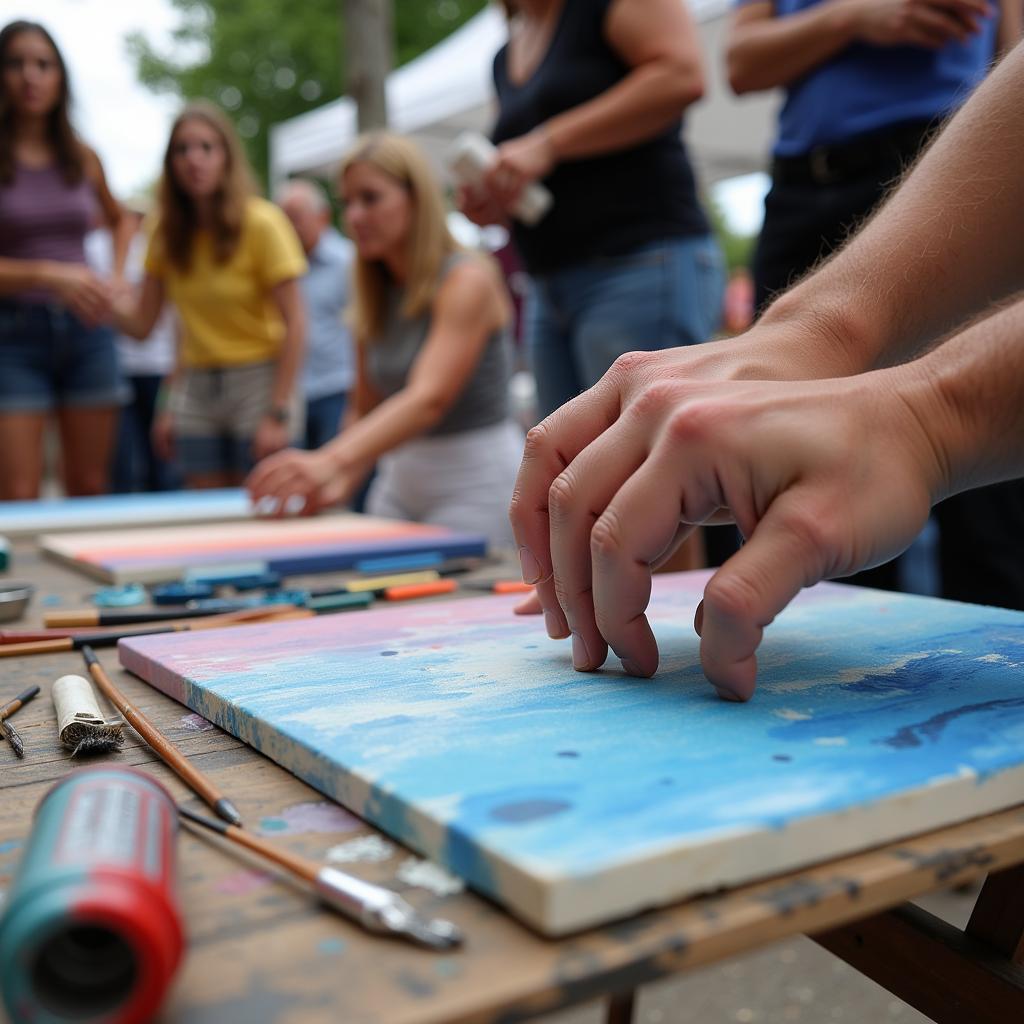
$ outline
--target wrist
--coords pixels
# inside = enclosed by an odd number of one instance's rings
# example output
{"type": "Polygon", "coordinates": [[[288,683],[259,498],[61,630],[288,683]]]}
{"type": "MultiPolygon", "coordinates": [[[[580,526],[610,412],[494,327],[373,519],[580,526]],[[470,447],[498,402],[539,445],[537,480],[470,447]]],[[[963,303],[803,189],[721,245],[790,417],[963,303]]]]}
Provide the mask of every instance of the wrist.
{"type": "Polygon", "coordinates": [[[292,419],[291,410],[288,403],[284,402],[273,402],[264,415],[265,419],[279,426],[286,427],[292,419]]]}
{"type": "Polygon", "coordinates": [[[810,289],[805,285],[799,285],[777,298],[756,323],[751,333],[764,333],[770,336],[768,359],[782,358],[793,369],[789,379],[813,379],[827,377],[843,377],[872,369],[880,354],[880,332],[869,311],[861,308],[850,298],[822,288],[810,289]]]}
{"type": "Polygon", "coordinates": [[[531,133],[536,137],[543,150],[549,173],[560,163],[561,157],[559,142],[556,137],[556,129],[548,122],[543,122],[531,133]]]}

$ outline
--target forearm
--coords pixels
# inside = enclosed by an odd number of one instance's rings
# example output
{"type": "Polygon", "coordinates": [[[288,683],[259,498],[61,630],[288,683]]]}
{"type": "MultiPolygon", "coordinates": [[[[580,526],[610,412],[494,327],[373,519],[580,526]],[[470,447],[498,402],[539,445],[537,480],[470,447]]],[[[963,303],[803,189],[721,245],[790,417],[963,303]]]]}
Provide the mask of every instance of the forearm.
{"type": "Polygon", "coordinates": [[[305,350],[305,316],[297,313],[287,321],[286,331],[276,363],[272,391],[272,404],[276,407],[286,407],[290,402],[294,391],[305,350]]]}
{"type": "Polygon", "coordinates": [[[1024,133],[1015,130],[1024,83],[1024,50],[1018,48],[997,68],[945,130],[891,198],[859,234],[820,270],[780,298],[759,321],[758,328],[773,331],[823,318],[828,324],[827,345],[832,346],[849,372],[905,361],[973,316],[1017,291],[1024,280],[1024,233],[1020,229],[1020,211],[1024,204],[1024,133]]]}
{"type": "Polygon", "coordinates": [[[703,71],[698,62],[665,61],[651,61],[636,68],[613,87],[591,100],[548,120],[543,127],[559,160],[578,159],[624,149],[648,140],[678,119],[684,109],[704,95],[703,71]]]}
{"type": "Polygon", "coordinates": [[[731,30],[726,55],[727,70],[730,86],[739,94],[787,85],[826,61],[852,43],[856,37],[856,7],[848,0],[827,0],[797,14],[780,17],[773,16],[734,24],[731,30]]]}
{"type": "Polygon", "coordinates": [[[24,260],[0,258],[0,295],[13,294],[18,292],[50,287],[61,267],[52,261],[38,260],[24,260]]]}
{"type": "Polygon", "coordinates": [[[117,223],[112,226],[113,252],[113,260],[112,273],[115,278],[123,279],[129,249],[134,231],[133,227],[128,217],[122,215],[117,223]]]}
{"type": "Polygon", "coordinates": [[[942,472],[936,500],[970,488],[1024,475],[1024,299],[1019,299],[998,312],[975,323],[918,360],[887,372],[901,380],[917,417],[930,432],[942,472]]]}
{"type": "Polygon", "coordinates": [[[406,388],[381,402],[369,412],[363,415],[327,446],[331,451],[331,456],[340,468],[350,469],[372,464],[383,454],[396,448],[406,441],[422,435],[438,423],[444,414],[444,407],[425,394],[406,388]]]}

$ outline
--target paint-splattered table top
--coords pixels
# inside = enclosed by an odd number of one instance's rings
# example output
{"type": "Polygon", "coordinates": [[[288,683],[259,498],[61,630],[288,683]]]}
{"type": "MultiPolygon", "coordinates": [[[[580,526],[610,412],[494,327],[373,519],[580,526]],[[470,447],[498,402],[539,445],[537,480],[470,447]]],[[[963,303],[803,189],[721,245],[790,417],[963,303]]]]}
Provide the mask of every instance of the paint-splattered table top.
{"type": "MultiPolygon", "coordinates": [[[[363,877],[399,887],[412,903],[455,920],[468,934],[467,947],[456,954],[440,956],[369,936],[342,920],[316,909],[304,894],[226,853],[211,841],[183,833],[179,849],[181,898],[189,936],[189,953],[160,1020],[169,1024],[202,1024],[223,1020],[296,1024],[420,1024],[521,1019],[631,988],[672,972],[697,967],[789,935],[826,930],[943,887],[1024,861],[1024,808],[1013,809],[926,836],[555,941],[542,939],[488,902],[468,892],[451,892],[450,881],[264,758],[117,668],[113,655],[103,655],[104,662],[127,695],[238,804],[248,824],[298,853],[333,861],[363,877]]],[[[40,797],[71,765],[57,743],[52,706],[44,694],[17,715],[29,756],[21,763],[0,747],[0,892],[8,887],[40,797]]],[[[38,622],[45,602],[80,607],[90,586],[72,574],[36,557],[26,543],[15,548],[15,572],[39,586],[30,624],[38,622]]],[[[2,663],[0,699],[81,668],[76,655],[60,654],[2,663]]],[[[148,749],[130,741],[117,760],[149,770],[183,800],[190,796],[148,749]]]]}

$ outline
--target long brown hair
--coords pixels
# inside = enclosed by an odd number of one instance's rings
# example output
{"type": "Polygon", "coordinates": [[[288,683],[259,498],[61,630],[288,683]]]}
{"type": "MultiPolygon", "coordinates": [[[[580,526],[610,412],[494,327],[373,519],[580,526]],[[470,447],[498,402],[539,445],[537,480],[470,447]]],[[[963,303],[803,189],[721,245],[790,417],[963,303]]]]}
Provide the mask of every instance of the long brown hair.
{"type": "Polygon", "coordinates": [[[212,103],[198,100],[189,103],[177,116],[172,126],[163,160],[163,171],[158,190],[159,225],[158,234],[170,263],[181,272],[187,272],[191,264],[193,244],[198,227],[198,217],[194,202],[176,181],[172,168],[172,160],[175,138],[180,127],[187,121],[198,120],[212,128],[219,136],[226,155],[224,178],[213,197],[213,217],[210,229],[215,261],[222,264],[227,262],[235,252],[241,235],[247,202],[255,191],[252,174],[239,138],[227,116],[212,103]]]}
{"type": "MultiPolygon", "coordinates": [[[[6,64],[9,49],[14,39],[23,33],[32,32],[39,34],[54,51],[61,77],[61,83],[57,103],[47,118],[47,141],[52,149],[65,183],[70,186],[80,184],[84,174],[84,149],[73,128],[70,119],[71,93],[65,61],[52,36],[41,24],[25,20],[17,20],[6,25],[0,32],[0,69],[6,64]]],[[[10,185],[13,181],[15,169],[14,146],[14,105],[0,87],[0,185],[10,185]]]]}
{"type": "MultiPolygon", "coordinates": [[[[389,133],[374,133],[359,138],[344,159],[339,174],[342,179],[347,169],[357,163],[366,164],[391,177],[407,190],[412,204],[412,216],[407,246],[409,272],[404,287],[403,316],[413,318],[429,310],[436,294],[443,263],[447,256],[460,248],[448,229],[443,194],[427,160],[417,145],[407,138],[389,133]]],[[[386,292],[390,277],[382,261],[365,260],[356,253],[354,273],[354,292],[351,319],[355,336],[360,343],[370,342],[380,334],[384,319],[386,292]]]]}

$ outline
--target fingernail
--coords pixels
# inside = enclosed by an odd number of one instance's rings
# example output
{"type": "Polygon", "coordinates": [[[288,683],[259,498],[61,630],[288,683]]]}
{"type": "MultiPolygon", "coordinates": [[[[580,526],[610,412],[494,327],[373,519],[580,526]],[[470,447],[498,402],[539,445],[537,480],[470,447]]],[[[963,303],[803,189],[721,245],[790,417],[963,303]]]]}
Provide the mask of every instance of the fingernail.
{"type": "Polygon", "coordinates": [[[536,584],[542,577],[543,573],[539,564],[527,547],[519,547],[519,556],[521,564],[521,569],[524,582],[528,584],[536,584]]]}
{"type": "Polygon", "coordinates": [[[715,686],[716,692],[721,699],[732,702],[740,702],[740,698],[734,693],[732,691],[722,687],[715,686]]]}
{"type": "Polygon", "coordinates": [[[637,665],[628,659],[620,659],[623,669],[628,675],[640,677],[644,675],[640,670],[637,665]]]}
{"type": "Polygon", "coordinates": [[[589,667],[590,660],[585,642],[580,634],[574,632],[572,635],[572,655],[574,668],[579,669],[585,669],[589,667]]]}
{"type": "Polygon", "coordinates": [[[551,639],[564,639],[568,632],[566,626],[562,623],[561,619],[556,613],[546,610],[544,613],[545,626],[548,634],[551,639]]]}

